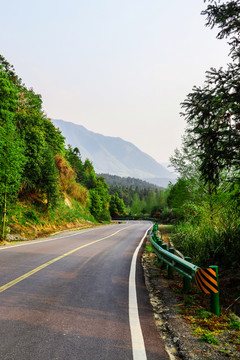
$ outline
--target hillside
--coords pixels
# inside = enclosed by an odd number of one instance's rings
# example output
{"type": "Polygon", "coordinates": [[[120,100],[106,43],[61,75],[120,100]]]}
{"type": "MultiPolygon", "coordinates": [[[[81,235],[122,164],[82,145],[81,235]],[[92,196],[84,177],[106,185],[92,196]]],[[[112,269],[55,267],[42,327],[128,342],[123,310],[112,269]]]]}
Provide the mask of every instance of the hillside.
{"type": "Polygon", "coordinates": [[[104,178],[106,182],[109,186],[131,187],[135,189],[136,188],[140,189],[138,190],[147,189],[154,189],[152,190],[158,189],[160,190],[161,188],[156,185],[149,183],[149,182],[134,178],[128,177],[121,177],[116,175],[102,174],[97,174],[100,176],[104,177],[104,178]]]}
{"type": "Polygon", "coordinates": [[[89,222],[109,222],[111,218],[109,208],[110,199],[106,182],[103,178],[98,178],[91,163],[87,158],[83,163],[78,152],[69,147],[65,148],[65,138],[43,111],[41,95],[35,93],[32,88],[28,89],[15,72],[14,68],[4,57],[0,55],[0,183],[0,242],[15,238],[31,238],[68,227],[81,226],[89,222]]]}
{"type": "Polygon", "coordinates": [[[61,120],[56,120],[52,119],[53,124],[60,129],[63,135],[66,139],[66,144],[70,144],[74,147],[78,147],[80,151],[83,160],[88,157],[91,160],[97,173],[102,173],[121,176],[122,177],[132,177],[147,181],[160,186],[166,187],[169,182],[175,182],[176,175],[169,171],[147,154],[138,149],[135,145],[120,138],[106,136],[87,130],[85,127],[61,120]]]}

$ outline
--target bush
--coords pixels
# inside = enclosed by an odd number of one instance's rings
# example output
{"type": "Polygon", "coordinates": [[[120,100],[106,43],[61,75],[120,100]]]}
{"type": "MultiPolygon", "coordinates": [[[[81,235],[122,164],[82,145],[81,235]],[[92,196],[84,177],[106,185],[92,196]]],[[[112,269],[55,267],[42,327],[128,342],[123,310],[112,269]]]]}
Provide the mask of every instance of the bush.
{"type": "Polygon", "coordinates": [[[34,210],[30,209],[28,210],[24,213],[24,218],[25,216],[26,220],[32,222],[36,224],[39,224],[40,220],[39,217],[34,210]]]}
{"type": "Polygon", "coordinates": [[[192,262],[199,266],[211,265],[222,265],[225,267],[235,267],[239,266],[239,259],[240,245],[239,241],[240,235],[240,228],[227,230],[210,227],[198,226],[194,224],[186,223],[181,223],[174,228],[171,238],[175,246],[186,256],[191,256],[192,262]]]}
{"type": "Polygon", "coordinates": [[[191,256],[192,262],[199,266],[212,265],[220,265],[226,267],[235,267],[240,266],[239,262],[240,242],[240,222],[238,216],[228,208],[229,209],[223,208],[213,217],[206,207],[202,206],[197,207],[195,204],[193,214],[193,208],[191,214],[186,221],[182,222],[175,226],[171,236],[174,245],[186,256],[191,256]]]}

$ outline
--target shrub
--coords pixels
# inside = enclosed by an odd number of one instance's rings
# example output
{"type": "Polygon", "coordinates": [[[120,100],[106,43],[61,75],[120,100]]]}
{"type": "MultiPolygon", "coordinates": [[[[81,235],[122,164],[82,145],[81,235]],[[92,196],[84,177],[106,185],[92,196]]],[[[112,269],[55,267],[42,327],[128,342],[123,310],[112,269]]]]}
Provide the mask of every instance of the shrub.
{"type": "Polygon", "coordinates": [[[223,208],[213,217],[206,207],[207,206],[194,206],[194,212],[188,213],[188,220],[180,223],[174,227],[171,237],[176,247],[186,256],[190,256],[194,264],[201,266],[213,264],[217,265],[221,265],[225,267],[235,267],[239,266],[240,239],[240,222],[236,214],[229,209],[223,208]]]}
{"type": "Polygon", "coordinates": [[[25,219],[31,222],[33,222],[37,224],[39,224],[40,220],[39,217],[34,210],[30,209],[29,209],[24,213],[24,217],[27,218],[25,219]]]}

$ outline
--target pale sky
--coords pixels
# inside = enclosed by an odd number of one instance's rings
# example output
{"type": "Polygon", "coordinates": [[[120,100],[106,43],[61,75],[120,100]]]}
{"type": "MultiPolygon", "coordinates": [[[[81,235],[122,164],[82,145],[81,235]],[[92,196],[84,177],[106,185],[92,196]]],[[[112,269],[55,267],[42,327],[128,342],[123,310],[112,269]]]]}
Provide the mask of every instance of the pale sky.
{"type": "Polygon", "coordinates": [[[181,110],[180,104],[195,85],[202,86],[205,78],[205,72],[212,67],[225,67],[228,61],[229,48],[225,40],[216,40],[217,30],[212,30],[205,26],[206,19],[199,13],[208,6],[203,0],[63,0],[0,0],[1,7],[0,38],[0,52],[15,68],[16,72],[27,86],[42,95],[44,110],[48,117],[83,125],[89,130],[109,136],[119,137],[131,142],[159,162],[167,162],[175,148],[181,147],[181,137],[184,133],[185,121],[179,114],[181,110]]]}

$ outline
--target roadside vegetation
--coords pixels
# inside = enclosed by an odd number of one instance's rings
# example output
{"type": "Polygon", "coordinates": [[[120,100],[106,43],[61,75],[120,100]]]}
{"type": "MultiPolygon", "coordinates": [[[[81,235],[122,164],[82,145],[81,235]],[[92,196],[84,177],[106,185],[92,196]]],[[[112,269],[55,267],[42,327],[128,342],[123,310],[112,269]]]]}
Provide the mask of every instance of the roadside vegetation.
{"type": "MultiPolygon", "coordinates": [[[[225,69],[211,69],[206,72],[205,84],[201,87],[195,87],[182,104],[183,113],[187,126],[182,140],[182,148],[176,150],[170,161],[179,175],[177,183],[168,187],[165,212],[169,211],[171,222],[170,234],[166,234],[165,238],[169,235],[174,245],[183,255],[191,257],[191,262],[203,268],[210,265],[219,265],[219,276],[221,315],[229,317],[227,326],[231,330],[231,315],[226,314],[226,308],[240,316],[240,180],[240,170],[239,166],[240,150],[240,64],[239,60],[240,52],[239,24],[240,8],[239,1],[224,1],[214,2],[208,0],[209,4],[206,10],[201,13],[207,17],[207,26],[218,27],[219,32],[217,37],[220,39],[227,38],[230,45],[229,63],[225,69]]],[[[211,336],[204,330],[198,332],[202,339],[211,341],[211,336]]],[[[192,322],[198,323],[194,314],[192,322]]],[[[165,221],[160,217],[159,222],[165,221]]],[[[235,344],[239,348],[239,342],[235,344]]],[[[187,312],[191,311],[187,307],[187,312]]]]}
{"type": "Polygon", "coordinates": [[[206,79],[203,86],[195,86],[182,104],[182,115],[186,120],[186,128],[181,149],[177,149],[171,159],[172,164],[179,175],[177,183],[169,187],[168,206],[172,209],[175,220],[175,225],[171,237],[176,247],[187,256],[191,256],[194,263],[201,266],[212,264],[220,265],[227,269],[240,268],[240,170],[239,166],[240,150],[240,64],[239,60],[240,52],[239,24],[240,8],[240,1],[208,1],[207,9],[201,13],[207,18],[207,26],[218,29],[217,39],[227,39],[230,46],[229,63],[225,68],[216,69],[212,68],[206,72],[206,79]]]}
{"type": "MultiPolygon", "coordinates": [[[[166,270],[161,267],[148,242],[143,257],[143,263],[148,272],[155,298],[154,305],[157,311],[164,300],[167,308],[165,315],[174,332],[174,338],[178,337],[179,344],[186,344],[192,354],[199,354],[203,345],[205,350],[202,359],[240,359],[239,350],[240,323],[239,321],[240,309],[240,170],[239,166],[240,152],[240,64],[239,60],[240,52],[239,23],[240,1],[208,1],[207,9],[201,13],[207,17],[207,26],[218,28],[218,39],[227,39],[230,46],[229,63],[225,69],[211,69],[206,72],[205,84],[199,88],[195,86],[182,105],[182,113],[187,123],[181,149],[176,149],[170,161],[179,175],[177,184],[171,184],[166,191],[165,215],[168,211],[169,224],[158,226],[166,242],[170,238],[176,248],[186,256],[191,256],[191,262],[203,268],[210,265],[219,265],[219,289],[221,312],[219,317],[209,312],[210,295],[202,294],[194,284],[189,293],[184,295],[182,288],[182,280],[179,275],[174,274],[174,279],[168,279],[166,270]],[[178,332],[174,331],[175,319],[183,318],[178,332]],[[173,298],[177,299],[171,310],[173,316],[168,318],[169,306],[173,298]],[[193,335],[195,340],[190,343],[187,342],[193,335]]],[[[160,215],[158,223],[164,223],[165,218],[160,215]]]]}

